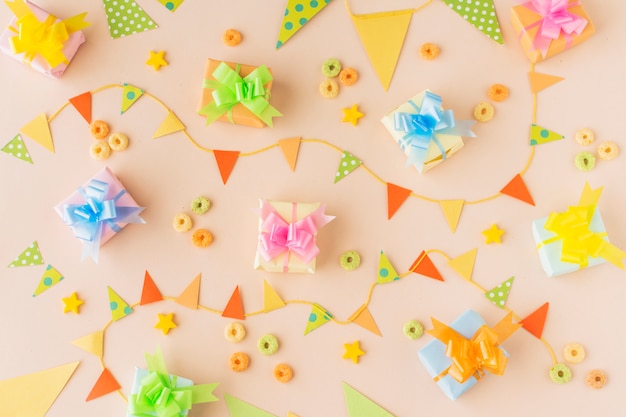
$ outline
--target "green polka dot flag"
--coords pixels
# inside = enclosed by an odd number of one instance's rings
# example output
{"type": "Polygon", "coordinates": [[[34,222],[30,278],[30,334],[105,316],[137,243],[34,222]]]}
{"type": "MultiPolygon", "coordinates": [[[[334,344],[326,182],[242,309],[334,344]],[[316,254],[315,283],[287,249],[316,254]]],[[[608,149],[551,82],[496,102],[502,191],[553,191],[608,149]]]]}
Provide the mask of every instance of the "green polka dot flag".
{"type": "Polygon", "coordinates": [[[505,305],[511,289],[514,278],[513,276],[490,290],[485,292],[485,296],[499,308],[503,308],[505,305]]]}
{"type": "Polygon", "coordinates": [[[560,140],[564,138],[564,136],[558,133],[549,130],[538,125],[532,124],[530,131],[530,145],[533,146],[548,143],[554,141],[560,140]]]}
{"type": "Polygon", "coordinates": [[[344,151],[338,168],[335,177],[334,183],[336,183],[342,179],[355,169],[360,166],[362,162],[347,151],[344,151]]]}
{"type": "Polygon", "coordinates": [[[37,241],[33,241],[30,245],[19,254],[7,267],[16,267],[29,266],[40,265],[44,263],[37,241]]]}
{"type": "Polygon", "coordinates": [[[60,282],[64,278],[60,272],[51,265],[48,265],[34,293],[33,292],[33,297],[37,296],[60,282]]]}
{"type": "Polygon", "coordinates": [[[400,278],[398,274],[385,254],[381,250],[378,270],[378,274],[377,283],[382,284],[388,283],[399,280],[400,278]]]}
{"type": "Polygon", "coordinates": [[[133,310],[111,287],[108,287],[109,303],[113,321],[117,321],[125,317],[133,312],[133,310]]]}
{"type": "Polygon", "coordinates": [[[304,334],[305,335],[318,328],[330,321],[333,315],[329,312],[323,307],[316,303],[312,307],[304,334]]]}
{"type": "Polygon", "coordinates": [[[158,26],[136,2],[132,0],[103,0],[106,15],[110,33],[110,36],[114,39],[157,28],[158,26]]]}
{"type": "Polygon", "coordinates": [[[276,44],[276,50],[281,47],[297,32],[327,5],[332,0],[288,0],[280,30],[278,40],[276,44]]]}
{"type": "Polygon", "coordinates": [[[173,12],[182,4],[184,0],[158,0],[160,4],[161,4],[166,7],[169,11],[173,12]]]}
{"type": "Polygon", "coordinates": [[[495,10],[493,0],[443,0],[449,8],[461,16],[469,23],[493,40],[502,45],[504,42],[502,36],[498,19],[495,10]]]}
{"type": "Polygon", "coordinates": [[[121,115],[130,108],[143,94],[144,90],[129,84],[125,83],[124,82],[123,91],[121,109],[121,115]]]}
{"type": "Polygon", "coordinates": [[[33,164],[33,162],[26,147],[20,134],[18,133],[16,136],[3,147],[2,147],[1,151],[26,162],[33,164]]]}

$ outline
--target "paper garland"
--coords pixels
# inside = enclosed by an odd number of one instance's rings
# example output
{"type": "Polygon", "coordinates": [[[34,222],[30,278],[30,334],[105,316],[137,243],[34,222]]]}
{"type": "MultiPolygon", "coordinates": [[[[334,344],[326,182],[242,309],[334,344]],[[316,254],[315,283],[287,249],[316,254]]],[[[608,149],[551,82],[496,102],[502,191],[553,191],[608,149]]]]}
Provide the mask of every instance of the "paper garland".
{"type": "Polygon", "coordinates": [[[276,44],[276,49],[280,48],[297,32],[323,9],[329,4],[331,0],[312,0],[308,1],[292,0],[288,0],[288,2],[284,12],[284,16],[281,25],[277,43],[276,44]]]}
{"type": "Polygon", "coordinates": [[[46,269],[43,274],[40,280],[38,285],[33,294],[33,298],[34,297],[42,293],[58,283],[64,279],[63,275],[55,268],[51,265],[47,265],[46,269]]]}
{"type": "Polygon", "coordinates": [[[115,39],[126,36],[157,28],[158,26],[138,4],[133,0],[103,0],[106,15],[111,38],[115,39]]]}
{"type": "Polygon", "coordinates": [[[17,134],[5,145],[0,149],[1,151],[26,162],[33,164],[33,162],[20,134],[17,134]]]}
{"type": "Polygon", "coordinates": [[[44,261],[40,251],[39,246],[37,241],[33,241],[30,245],[21,252],[7,267],[18,267],[40,265],[44,263],[44,261]]]}
{"type": "Polygon", "coordinates": [[[460,16],[466,21],[493,40],[501,45],[504,43],[494,5],[493,0],[443,0],[446,5],[460,16]]]}

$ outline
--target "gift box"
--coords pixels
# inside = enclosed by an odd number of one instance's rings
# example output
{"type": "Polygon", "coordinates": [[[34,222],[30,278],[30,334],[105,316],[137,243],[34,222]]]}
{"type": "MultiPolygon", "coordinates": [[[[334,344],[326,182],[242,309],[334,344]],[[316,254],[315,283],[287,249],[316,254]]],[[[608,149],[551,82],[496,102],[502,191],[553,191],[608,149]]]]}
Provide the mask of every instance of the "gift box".
{"type": "Polygon", "coordinates": [[[254,264],[255,269],[260,269],[271,272],[308,273],[315,273],[316,257],[319,252],[316,242],[317,230],[333,220],[335,216],[329,216],[324,213],[326,206],[319,203],[282,202],[261,199],[258,211],[259,220],[258,244],[254,264]]]}
{"type": "Polygon", "coordinates": [[[0,36],[0,50],[14,59],[25,63],[35,70],[53,78],[60,78],[80,47],[86,41],[82,29],[90,25],[84,21],[86,13],[80,14],[68,19],[62,20],[26,0],[15,0],[7,4],[15,15],[0,36]]]}
{"type": "Polygon", "coordinates": [[[273,126],[273,118],[283,115],[270,104],[271,91],[273,82],[271,69],[265,66],[253,66],[207,59],[201,102],[199,108],[198,113],[206,118],[207,125],[217,120],[253,127],[273,126]]]}
{"type": "Polygon", "coordinates": [[[497,375],[503,375],[508,359],[508,353],[499,345],[521,326],[512,322],[512,313],[507,314],[497,325],[492,328],[488,327],[480,315],[472,310],[467,310],[451,323],[450,327],[432,318],[434,329],[426,331],[437,339],[431,341],[418,351],[419,358],[429,374],[447,397],[454,400],[478,383],[480,379],[490,373],[497,375]]]}
{"type": "Polygon", "coordinates": [[[579,0],[532,0],[511,8],[511,18],[514,29],[525,53],[532,63],[536,63],[551,57],[585,41],[595,32],[594,26],[590,20],[583,6],[579,0]]]}
{"type": "Polygon", "coordinates": [[[106,166],[84,184],[54,207],[55,210],[82,243],[83,247],[82,258],[91,257],[94,261],[98,261],[99,247],[121,231],[129,223],[146,223],[139,215],[144,209],[138,205],[119,180],[106,166]]]}
{"type": "Polygon", "coordinates": [[[578,205],[569,207],[565,212],[553,212],[548,216],[537,219],[532,222],[532,231],[534,240],[537,247],[542,267],[548,276],[552,277],[569,273],[584,268],[598,265],[608,261],[623,269],[622,259],[626,257],[626,253],[616,247],[610,243],[603,220],[597,206],[598,201],[601,194],[601,189],[594,191],[586,184],[578,205]]]}
{"type": "Polygon", "coordinates": [[[383,117],[381,121],[393,138],[400,146],[407,157],[407,165],[414,165],[420,173],[424,173],[430,169],[448,159],[463,147],[463,136],[475,137],[475,134],[470,130],[475,121],[463,120],[456,121],[452,110],[443,110],[441,97],[429,91],[424,90],[383,117]]]}

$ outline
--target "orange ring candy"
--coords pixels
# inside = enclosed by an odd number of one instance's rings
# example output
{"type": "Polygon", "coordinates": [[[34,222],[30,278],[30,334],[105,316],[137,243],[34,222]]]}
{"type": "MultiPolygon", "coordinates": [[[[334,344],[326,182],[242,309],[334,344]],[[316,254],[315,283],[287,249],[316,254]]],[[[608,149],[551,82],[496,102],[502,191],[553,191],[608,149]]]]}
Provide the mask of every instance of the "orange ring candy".
{"type": "Polygon", "coordinates": [[[495,101],[499,102],[503,101],[508,98],[509,94],[509,88],[502,84],[494,84],[488,89],[488,94],[489,98],[495,101]]]}
{"type": "Polygon", "coordinates": [[[420,54],[424,59],[428,60],[432,60],[438,57],[440,51],[439,47],[435,44],[431,43],[425,43],[421,46],[420,50],[420,54]]]}
{"type": "Polygon", "coordinates": [[[212,234],[208,230],[204,229],[197,229],[192,236],[192,242],[195,246],[203,248],[208,246],[213,242],[213,238],[212,234]]]}
{"type": "Polygon", "coordinates": [[[248,368],[249,364],[249,359],[248,355],[242,352],[235,352],[230,356],[229,361],[229,366],[233,371],[238,372],[244,371],[248,368]]]}
{"type": "Polygon", "coordinates": [[[234,29],[229,29],[224,32],[223,37],[223,42],[228,46],[234,47],[240,44],[242,40],[242,36],[240,32],[234,29]]]}
{"type": "Polygon", "coordinates": [[[107,137],[109,133],[109,125],[105,122],[101,120],[94,120],[90,125],[90,131],[93,137],[97,139],[103,139],[107,137]]]}
{"type": "Polygon", "coordinates": [[[281,364],[276,365],[273,372],[274,378],[278,381],[282,383],[288,382],[292,379],[293,375],[293,369],[288,365],[283,363],[279,363],[281,364]]]}
{"type": "Polygon", "coordinates": [[[345,86],[350,86],[356,83],[359,77],[358,72],[353,68],[351,68],[347,67],[349,68],[344,68],[340,71],[339,76],[340,82],[345,86]]]}

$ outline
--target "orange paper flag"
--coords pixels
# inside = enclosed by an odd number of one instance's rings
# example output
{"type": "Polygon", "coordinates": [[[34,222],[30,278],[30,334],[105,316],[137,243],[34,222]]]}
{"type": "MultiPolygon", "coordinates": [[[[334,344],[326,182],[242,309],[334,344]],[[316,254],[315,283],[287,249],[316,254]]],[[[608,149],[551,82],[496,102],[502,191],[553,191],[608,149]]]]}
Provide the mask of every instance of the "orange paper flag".
{"type": "Polygon", "coordinates": [[[299,137],[290,138],[284,139],[278,141],[282,152],[289,165],[291,170],[295,171],[296,164],[298,155],[301,138],[299,137]]]}
{"type": "Polygon", "coordinates": [[[239,155],[239,151],[229,151],[215,150],[213,151],[223,183],[226,184],[231,173],[237,160],[239,155]]]}
{"type": "Polygon", "coordinates": [[[145,273],[140,305],[144,305],[155,302],[163,300],[162,294],[157,287],[148,271],[146,269],[145,273]]]}
{"type": "Polygon", "coordinates": [[[54,145],[46,114],[42,113],[25,125],[20,128],[20,132],[26,135],[53,153],[55,152],[54,145]]]}
{"type": "Polygon", "coordinates": [[[439,203],[450,229],[454,233],[455,233],[465,201],[461,199],[462,200],[443,200],[439,201],[439,203]]]}
{"type": "Polygon", "coordinates": [[[105,368],[96,382],[86,399],[88,401],[98,398],[115,391],[122,389],[120,385],[108,369],[105,368]]]}
{"type": "Polygon", "coordinates": [[[520,174],[517,174],[500,192],[520,200],[534,206],[535,205],[534,201],[527,188],[520,174]]]}
{"type": "Polygon", "coordinates": [[[360,307],[348,320],[373,333],[379,336],[383,336],[382,335],[371,313],[366,306],[362,311],[358,311],[363,307],[360,307]]]}
{"type": "Polygon", "coordinates": [[[192,309],[198,309],[201,277],[201,274],[198,274],[195,278],[178,297],[175,301],[179,304],[192,309]]]}
{"type": "Polygon", "coordinates": [[[537,338],[541,339],[544,326],[549,306],[549,302],[547,302],[532,313],[520,321],[522,327],[537,338]]]}
{"type": "Polygon", "coordinates": [[[409,196],[411,194],[411,190],[396,185],[391,183],[387,183],[388,210],[388,219],[390,219],[396,212],[409,196]]]}
{"type": "Polygon", "coordinates": [[[563,80],[563,77],[555,76],[547,74],[539,73],[533,71],[528,74],[529,78],[529,82],[533,93],[537,93],[563,80]]]}
{"type": "Polygon", "coordinates": [[[241,297],[239,289],[239,285],[235,289],[222,314],[222,317],[227,317],[241,320],[245,320],[245,316],[241,297]]]}
{"type": "Polygon", "coordinates": [[[411,271],[437,280],[444,281],[443,277],[435,266],[430,258],[426,252],[422,251],[410,268],[411,271]]]}
{"type": "Polygon", "coordinates": [[[69,101],[73,106],[79,113],[87,122],[87,123],[91,123],[92,119],[92,101],[91,92],[88,91],[84,93],[74,97],[70,98],[69,101]]]}

